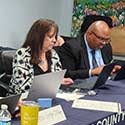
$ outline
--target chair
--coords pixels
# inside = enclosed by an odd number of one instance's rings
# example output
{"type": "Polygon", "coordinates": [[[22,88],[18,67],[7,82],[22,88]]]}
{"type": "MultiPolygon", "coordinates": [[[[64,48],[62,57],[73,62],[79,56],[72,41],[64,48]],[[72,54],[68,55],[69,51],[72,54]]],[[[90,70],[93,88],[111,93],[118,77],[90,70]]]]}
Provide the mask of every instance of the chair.
{"type": "Polygon", "coordinates": [[[69,40],[75,38],[70,36],[65,36],[61,35],[61,36],[64,40],[65,42],[69,40]]]}
{"type": "Polygon", "coordinates": [[[12,73],[12,64],[13,58],[15,54],[15,50],[10,50],[12,51],[2,51],[1,58],[2,62],[2,66],[5,73],[9,75],[13,74],[12,73]]]}
{"type": "Polygon", "coordinates": [[[5,73],[5,75],[1,78],[0,79],[0,96],[6,96],[6,92],[8,91],[7,86],[9,87],[10,80],[12,75],[12,64],[13,58],[15,54],[15,50],[10,50],[6,51],[1,51],[0,54],[0,74],[5,73]]]}

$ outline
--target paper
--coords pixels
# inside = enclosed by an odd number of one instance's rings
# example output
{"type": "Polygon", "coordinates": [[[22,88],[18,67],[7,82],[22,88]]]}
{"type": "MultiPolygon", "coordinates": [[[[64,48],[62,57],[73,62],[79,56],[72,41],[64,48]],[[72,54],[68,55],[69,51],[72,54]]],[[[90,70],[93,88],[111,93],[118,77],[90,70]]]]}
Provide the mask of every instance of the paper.
{"type": "Polygon", "coordinates": [[[73,103],[72,107],[74,108],[78,108],[92,110],[106,111],[111,112],[121,112],[121,104],[116,102],[111,102],[101,101],[89,100],[77,99],[79,100],[75,100],[73,103]]]}
{"type": "Polygon", "coordinates": [[[85,96],[84,94],[72,93],[57,93],[56,97],[58,98],[65,99],[67,101],[71,101],[77,99],[78,99],[85,96]]]}
{"type": "Polygon", "coordinates": [[[55,106],[51,108],[43,110],[39,112],[38,125],[52,125],[60,122],[66,120],[66,117],[61,106],[59,105],[57,106],[55,106]]]}

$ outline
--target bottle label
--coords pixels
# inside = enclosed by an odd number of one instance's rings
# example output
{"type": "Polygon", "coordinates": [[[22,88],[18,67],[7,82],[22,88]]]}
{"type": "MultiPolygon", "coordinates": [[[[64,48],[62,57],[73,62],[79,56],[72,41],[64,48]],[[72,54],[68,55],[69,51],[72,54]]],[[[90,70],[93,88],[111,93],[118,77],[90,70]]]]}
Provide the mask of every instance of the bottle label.
{"type": "Polygon", "coordinates": [[[0,121],[0,125],[11,125],[11,121],[0,121]]]}

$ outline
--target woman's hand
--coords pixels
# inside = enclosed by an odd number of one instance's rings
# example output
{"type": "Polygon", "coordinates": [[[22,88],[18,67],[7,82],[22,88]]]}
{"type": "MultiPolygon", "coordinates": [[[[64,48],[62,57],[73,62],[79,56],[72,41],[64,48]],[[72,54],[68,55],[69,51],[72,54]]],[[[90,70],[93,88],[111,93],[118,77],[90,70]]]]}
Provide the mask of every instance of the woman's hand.
{"type": "Polygon", "coordinates": [[[16,110],[13,117],[19,117],[20,115],[20,110],[22,103],[22,99],[20,98],[18,102],[17,107],[20,108],[16,110]]]}
{"type": "Polygon", "coordinates": [[[57,36],[57,40],[55,44],[53,45],[56,46],[62,46],[62,43],[63,45],[65,41],[64,40],[61,36],[57,36]]]}
{"type": "Polygon", "coordinates": [[[64,78],[61,84],[64,85],[68,85],[73,84],[74,81],[70,78],[64,78]]]}

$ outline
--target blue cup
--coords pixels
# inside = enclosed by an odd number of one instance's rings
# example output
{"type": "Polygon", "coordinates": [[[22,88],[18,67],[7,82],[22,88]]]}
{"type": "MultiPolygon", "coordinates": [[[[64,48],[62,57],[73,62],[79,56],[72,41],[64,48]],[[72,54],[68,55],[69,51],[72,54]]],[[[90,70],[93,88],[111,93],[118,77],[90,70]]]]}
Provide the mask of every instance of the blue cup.
{"type": "Polygon", "coordinates": [[[37,101],[40,107],[43,108],[47,108],[52,106],[52,98],[39,98],[37,101]]]}

